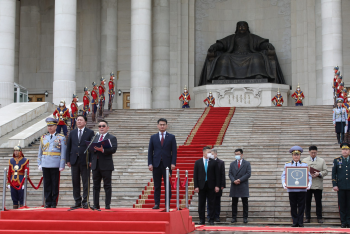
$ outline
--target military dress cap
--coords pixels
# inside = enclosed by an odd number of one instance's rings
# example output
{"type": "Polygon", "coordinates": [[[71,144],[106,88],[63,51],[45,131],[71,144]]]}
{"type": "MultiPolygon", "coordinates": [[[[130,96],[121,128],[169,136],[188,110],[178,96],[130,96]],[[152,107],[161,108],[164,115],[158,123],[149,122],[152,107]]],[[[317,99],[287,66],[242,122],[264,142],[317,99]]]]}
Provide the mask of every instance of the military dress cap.
{"type": "Polygon", "coordinates": [[[187,86],[185,84],[184,90],[187,90],[187,86]]]}
{"type": "Polygon", "coordinates": [[[341,144],[340,147],[342,149],[350,149],[350,144],[346,142],[345,142],[341,144]]]}
{"type": "Polygon", "coordinates": [[[79,97],[77,95],[73,94],[73,99],[79,97]]]}
{"type": "Polygon", "coordinates": [[[343,103],[344,101],[344,99],[342,98],[337,98],[336,101],[338,103],[343,103]]]}
{"type": "Polygon", "coordinates": [[[51,117],[49,117],[45,120],[48,126],[51,125],[57,125],[58,121],[59,120],[51,117]]]}
{"type": "Polygon", "coordinates": [[[347,89],[345,88],[341,91],[346,92],[347,92],[347,89]]]}
{"type": "Polygon", "coordinates": [[[339,71],[335,74],[338,76],[340,76],[340,71],[339,71]]]}
{"type": "Polygon", "coordinates": [[[87,87],[84,87],[84,92],[87,91],[89,91],[87,87]]]}
{"type": "Polygon", "coordinates": [[[17,151],[22,151],[22,149],[20,145],[18,145],[14,147],[14,150],[17,151]]]}
{"type": "Polygon", "coordinates": [[[114,72],[112,71],[110,74],[110,76],[114,76],[114,72]]]}
{"type": "Polygon", "coordinates": [[[289,152],[292,153],[299,153],[299,154],[303,152],[303,148],[302,148],[299,146],[292,146],[294,147],[290,148],[289,152]]]}
{"type": "Polygon", "coordinates": [[[335,66],[334,69],[335,70],[339,70],[339,66],[335,66]]]}
{"type": "Polygon", "coordinates": [[[105,81],[104,77],[102,76],[100,79],[101,83],[103,81],[105,81]]]}
{"type": "MultiPolygon", "coordinates": [[[[339,74],[338,79],[342,79],[342,75],[340,75],[339,74]]],[[[343,84],[342,81],[341,84],[343,84]]]]}
{"type": "Polygon", "coordinates": [[[97,85],[96,82],[93,82],[92,85],[95,86],[97,85]]]}

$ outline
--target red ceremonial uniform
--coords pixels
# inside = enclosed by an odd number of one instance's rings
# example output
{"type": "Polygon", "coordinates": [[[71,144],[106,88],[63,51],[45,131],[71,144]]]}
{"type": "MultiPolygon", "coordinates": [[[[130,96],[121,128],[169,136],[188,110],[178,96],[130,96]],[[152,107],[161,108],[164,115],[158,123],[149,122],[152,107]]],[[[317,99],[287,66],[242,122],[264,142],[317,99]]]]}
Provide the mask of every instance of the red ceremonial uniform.
{"type": "Polygon", "coordinates": [[[182,93],[179,98],[180,101],[183,101],[183,105],[188,105],[189,103],[188,101],[192,100],[191,99],[190,95],[187,91],[186,93],[182,93]]]}
{"type": "MultiPolygon", "coordinates": [[[[84,107],[84,111],[90,111],[90,107],[89,106],[90,102],[90,98],[85,94],[83,98],[84,107]],[[87,108],[88,106],[88,110],[87,108]]],[[[93,91],[95,94],[96,96],[96,92],[93,91]]]]}
{"type": "Polygon", "coordinates": [[[73,114],[72,118],[76,118],[78,114],[78,110],[77,106],[75,102],[73,102],[72,101],[71,106],[72,116],[73,114]]]}
{"type": "Polygon", "coordinates": [[[59,119],[57,126],[58,125],[66,125],[66,122],[64,120],[70,119],[69,109],[65,107],[59,107],[54,111],[53,115],[54,117],[59,119]],[[63,113],[61,117],[60,115],[60,111],[61,112],[63,113]]]}
{"type": "Polygon", "coordinates": [[[282,95],[280,94],[276,94],[278,95],[275,95],[271,101],[273,102],[275,106],[282,106],[284,101],[282,95]]]}
{"type": "Polygon", "coordinates": [[[205,98],[203,102],[208,106],[206,107],[212,106],[210,107],[214,107],[215,103],[215,98],[213,97],[209,97],[211,96],[207,97],[206,100],[205,98]]]}
{"type": "Polygon", "coordinates": [[[290,96],[295,99],[295,103],[297,104],[301,104],[303,99],[305,98],[303,93],[300,89],[300,91],[297,90],[290,96]]]}
{"type": "Polygon", "coordinates": [[[105,87],[100,85],[99,88],[99,98],[101,99],[102,96],[103,98],[103,100],[105,100],[105,96],[104,95],[105,91],[105,87]]]}
{"type": "Polygon", "coordinates": [[[344,88],[344,86],[340,84],[339,84],[336,90],[337,97],[339,97],[340,94],[344,88]]]}
{"type": "Polygon", "coordinates": [[[95,90],[92,90],[91,93],[91,95],[93,99],[91,103],[92,104],[98,104],[98,99],[97,101],[98,96],[95,90]]]}
{"type": "Polygon", "coordinates": [[[115,85],[113,81],[111,79],[108,84],[109,90],[108,94],[115,94],[114,89],[115,85]]]}
{"type": "Polygon", "coordinates": [[[29,176],[29,159],[24,158],[22,154],[19,158],[16,158],[13,154],[13,158],[9,160],[9,164],[8,177],[11,182],[13,186],[17,186],[18,187],[21,183],[24,177],[25,170],[27,169],[27,173],[29,176]]]}

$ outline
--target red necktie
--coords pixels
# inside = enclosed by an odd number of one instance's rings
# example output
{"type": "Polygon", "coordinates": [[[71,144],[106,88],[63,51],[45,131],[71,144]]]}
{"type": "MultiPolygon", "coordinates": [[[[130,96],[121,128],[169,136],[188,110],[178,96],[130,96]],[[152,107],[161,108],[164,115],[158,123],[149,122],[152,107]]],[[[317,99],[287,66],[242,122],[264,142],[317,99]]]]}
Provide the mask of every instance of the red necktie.
{"type": "Polygon", "coordinates": [[[238,162],[238,169],[239,169],[241,164],[240,163],[240,159],[238,162]]]}
{"type": "Polygon", "coordinates": [[[164,135],[163,134],[165,133],[161,133],[162,136],[161,141],[161,146],[163,146],[164,140],[164,135]]]}
{"type": "Polygon", "coordinates": [[[101,135],[99,141],[102,141],[103,139],[103,135],[101,135]]]}

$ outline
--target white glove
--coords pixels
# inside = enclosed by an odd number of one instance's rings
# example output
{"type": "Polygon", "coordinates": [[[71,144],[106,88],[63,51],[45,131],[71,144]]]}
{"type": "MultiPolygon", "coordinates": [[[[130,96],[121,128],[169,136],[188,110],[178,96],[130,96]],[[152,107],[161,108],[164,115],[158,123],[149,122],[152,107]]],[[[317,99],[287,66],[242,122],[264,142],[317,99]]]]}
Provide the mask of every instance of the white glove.
{"type": "Polygon", "coordinates": [[[10,185],[7,185],[7,189],[10,189],[10,185]]]}
{"type": "Polygon", "coordinates": [[[63,168],[59,168],[59,171],[63,171],[65,169],[63,168]]]}
{"type": "Polygon", "coordinates": [[[22,190],[24,190],[24,184],[22,187],[22,190]]]}
{"type": "Polygon", "coordinates": [[[38,168],[39,171],[42,171],[42,167],[41,164],[38,168]]]}
{"type": "Polygon", "coordinates": [[[283,185],[284,190],[285,189],[287,189],[286,184],[285,182],[283,185]]]}
{"type": "Polygon", "coordinates": [[[308,190],[312,189],[311,188],[311,185],[309,183],[307,189],[308,190]]]}

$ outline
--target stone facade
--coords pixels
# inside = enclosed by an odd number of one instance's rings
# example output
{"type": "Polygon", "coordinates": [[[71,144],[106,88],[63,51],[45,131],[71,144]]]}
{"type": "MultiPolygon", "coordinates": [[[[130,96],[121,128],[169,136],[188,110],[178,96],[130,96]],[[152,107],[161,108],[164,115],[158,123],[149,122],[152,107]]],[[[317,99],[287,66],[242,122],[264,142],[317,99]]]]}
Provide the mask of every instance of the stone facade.
{"type": "MultiPolygon", "coordinates": [[[[82,98],[84,85],[90,88],[93,81],[98,82],[102,75],[109,81],[109,71],[119,72],[119,79],[115,81],[117,90],[128,93],[132,87],[131,82],[135,78],[135,90],[139,90],[139,86],[146,79],[143,97],[147,97],[147,105],[138,105],[140,99],[136,99],[134,108],[177,108],[181,106],[178,98],[185,84],[189,89],[192,94],[198,83],[201,70],[207,49],[217,40],[234,33],[237,20],[248,21],[251,32],[267,39],[275,46],[286,82],[294,91],[298,83],[306,96],[304,105],[319,105],[330,104],[331,82],[331,66],[339,65],[346,85],[350,80],[346,75],[350,72],[350,51],[348,43],[350,17],[347,13],[350,8],[350,2],[346,0],[192,0],[149,0],[145,1],[107,0],[77,0],[76,17],[76,36],[75,87],[68,92],[74,91],[82,98]],[[147,22],[151,22],[151,32],[143,39],[151,42],[150,52],[143,59],[151,62],[148,78],[141,78],[137,75],[132,76],[132,63],[137,65],[139,61],[132,52],[132,23],[133,15],[140,17],[132,7],[133,1],[136,8],[148,1],[152,14],[141,15],[147,22]],[[337,32],[328,32],[330,28],[337,27],[337,32]],[[327,24],[334,18],[335,25],[327,24]],[[160,82],[164,76],[165,82],[160,82]],[[161,57],[166,53],[166,58],[161,57]]],[[[53,88],[54,75],[55,43],[55,0],[31,0],[25,1],[7,0],[3,2],[16,2],[15,21],[11,32],[15,32],[14,43],[11,44],[14,71],[10,79],[0,78],[0,82],[14,81],[27,88],[30,94],[43,94],[46,90],[50,93],[46,100],[52,102],[54,94],[58,89],[53,88]]],[[[123,108],[122,96],[116,96],[114,108],[123,108]]],[[[67,93],[65,99],[70,102],[72,94],[67,93]]],[[[6,101],[1,97],[0,104],[5,105],[6,101]]],[[[289,98],[288,105],[293,105],[293,101],[289,98]]],[[[130,97],[133,103],[133,92],[130,97]]],[[[142,77],[146,74],[141,71],[142,77]]],[[[136,92],[135,97],[141,93],[136,92]]]]}

